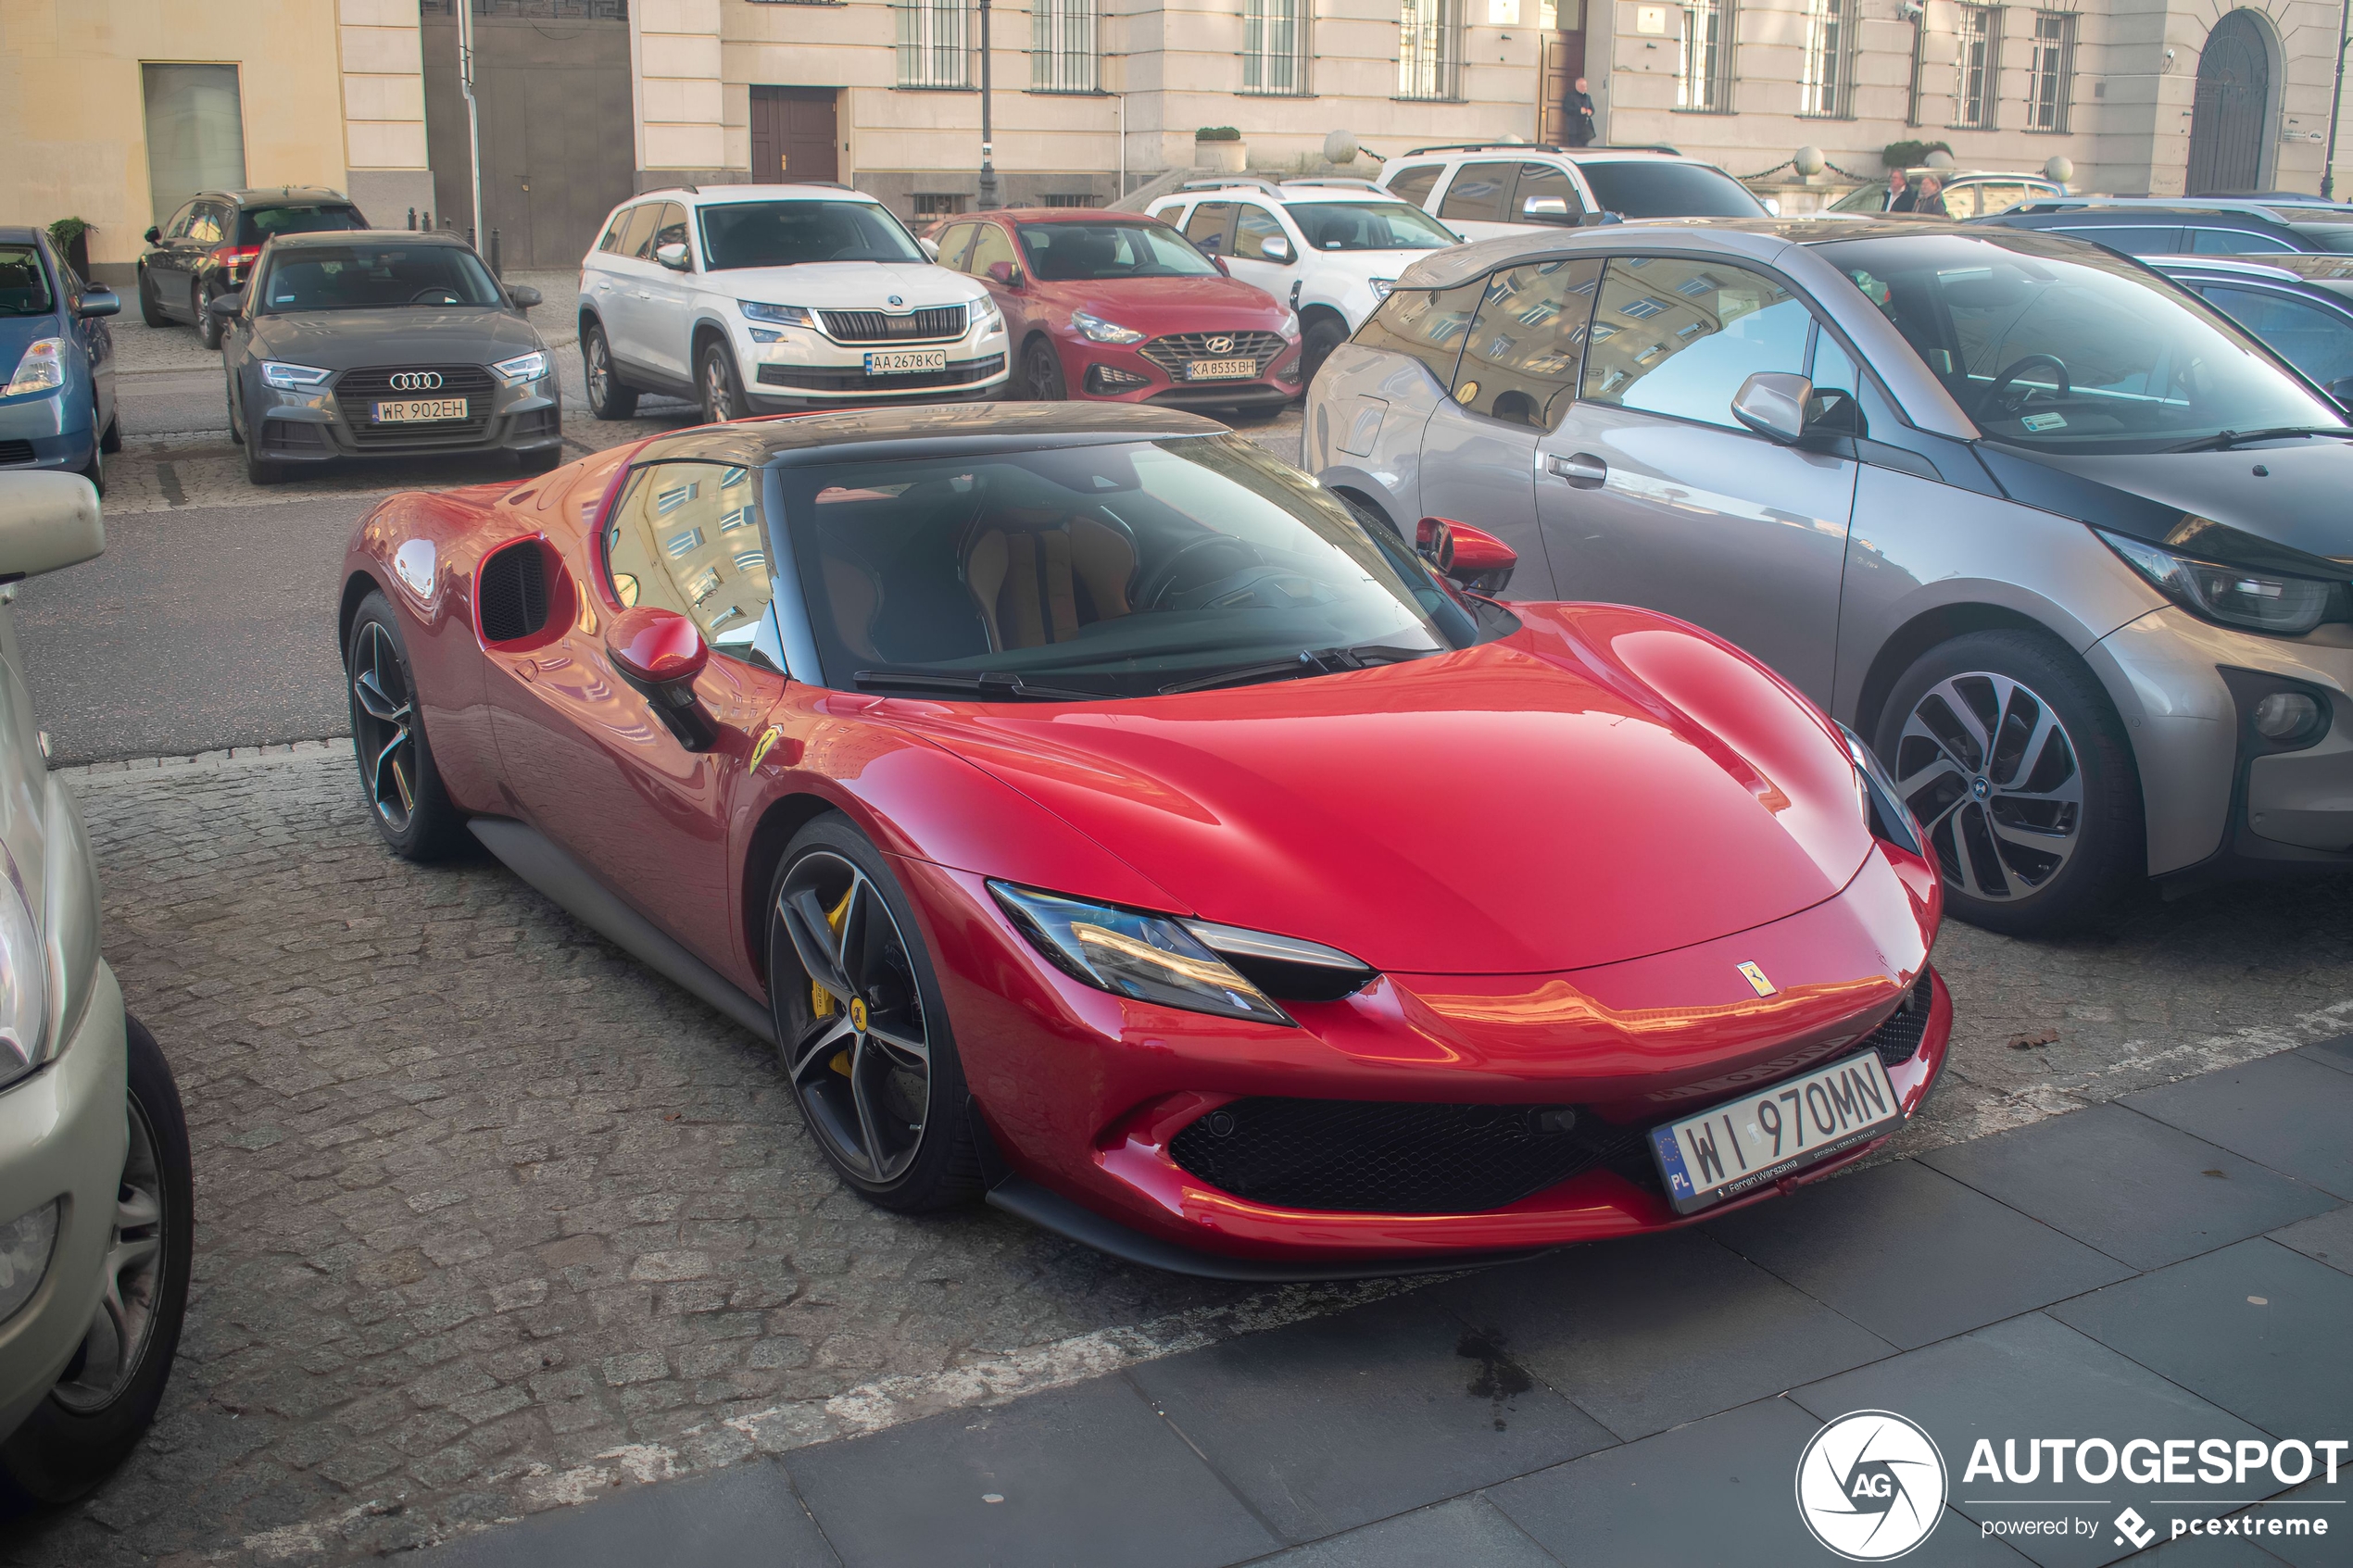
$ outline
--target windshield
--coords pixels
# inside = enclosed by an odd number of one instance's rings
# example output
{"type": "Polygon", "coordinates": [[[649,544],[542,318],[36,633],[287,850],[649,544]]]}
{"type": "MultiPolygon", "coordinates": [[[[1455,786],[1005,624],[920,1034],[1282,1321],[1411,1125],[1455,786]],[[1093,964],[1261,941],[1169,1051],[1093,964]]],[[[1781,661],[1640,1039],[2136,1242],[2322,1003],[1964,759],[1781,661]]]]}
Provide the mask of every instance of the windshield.
{"type": "Polygon", "coordinates": [[[258,246],[276,234],[362,230],[367,225],[357,208],[346,205],[313,205],[247,208],[239,217],[235,244],[245,246],[258,246]]]}
{"type": "Polygon", "coordinates": [[[1018,232],[1033,274],[1041,281],[1091,281],[1218,275],[1214,265],[1176,232],[1159,223],[1104,221],[1019,225],[1018,232]]]}
{"type": "Polygon", "coordinates": [[[1312,480],[1237,437],[1216,435],[954,458],[781,468],[786,524],[828,684],[847,688],[933,690],[950,695],[958,683],[1020,681],[1059,696],[1146,696],[1179,685],[1319,672],[1464,646],[1516,622],[1491,607],[1468,608],[1384,529],[1366,526],[1312,480]]]}
{"type": "Polygon", "coordinates": [[[2309,219],[2300,216],[2289,225],[2304,240],[2323,251],[2334,253],[2353,253],[2353,220],[2333,215],[2327,218],[2309,219]]]}
{"type": "Polygon", "coordinates": [[[35,245],[24,244],[0,245],[0,317],[18,317],[47,314],[56,308],[45,273],[35,245]]]}
{"type": "Polygon", "coordinates": [[[832,261],[926,263],[926,257],[898,220],[876,203],[848,200],[797,200],[736,203],[705,207],[700,209],[705,270],[711,271],[832,261]]]}
{"type": "Polygon", "coordinates": [[[304,245],[289,250],[271,250],[270,267],[255,295],[260,313],[280,314],[321,310],[447,306],[494,307],[503,304],[498,287],[473,252],[455,245],[397,242],[379,245],[304,245]]]}
{"type": "Polygon", "coordinates": [[[1290,202],[1285,206],[1311,250],[1343,251],[1442,248],[1459,243],[1457,236],[1419,208],[1402,202],[1383,203],[1290,202]]]}
{"type": "Polygon", "coordinates": [[[1577,169],[1592,191],[1599,207],[1629,219],[1683,217],[1721,217],[1743,218],[1765,216],[1767,209],[1747,189],[1720,169],[1709,165],[1654,159],[1628,159],[1604,161],[1579,161],[1577,169]]]}
{"type": "Polygon", "coordinates": [[[1992,229],[1982,236],[1943,233],[1835,242],[1818,247],[1895,326],[1986,436],[2034,449],[2088,454],[2153,452],[2228,432],[2343,426],[2343,418],[2262,353],[2228,319],[2136,263],[2093,245],[2029,231],[1992,229]]]}

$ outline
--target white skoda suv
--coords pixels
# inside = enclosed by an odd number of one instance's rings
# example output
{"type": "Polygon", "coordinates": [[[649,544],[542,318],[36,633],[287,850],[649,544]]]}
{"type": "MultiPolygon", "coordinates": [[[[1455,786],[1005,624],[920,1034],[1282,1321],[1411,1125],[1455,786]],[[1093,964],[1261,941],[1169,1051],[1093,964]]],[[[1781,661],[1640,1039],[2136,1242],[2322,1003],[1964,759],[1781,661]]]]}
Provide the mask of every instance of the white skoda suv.
{"type": "Polygon", "coordinates": [[[726,185],[706,191],[691,186],[648,193],[615,209],[582,266],[579,325],[589,404],[599,420],[628,419],[641,392],[697,399],[713,422],[760,413],[883,403],[976,401],[995,398],[1007,381],[1007,335],[1001,314],[979,282],[936,264],[880,201],[831,185],[726,185]]]}

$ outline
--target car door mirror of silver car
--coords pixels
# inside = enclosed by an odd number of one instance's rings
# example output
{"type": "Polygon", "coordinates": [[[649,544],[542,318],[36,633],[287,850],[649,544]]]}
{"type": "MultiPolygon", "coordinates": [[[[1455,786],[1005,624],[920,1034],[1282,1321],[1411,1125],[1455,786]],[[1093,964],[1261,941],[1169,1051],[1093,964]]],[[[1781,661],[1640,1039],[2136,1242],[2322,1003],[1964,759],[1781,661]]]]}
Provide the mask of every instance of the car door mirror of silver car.
{"type": "Polygon", "coordinates": [[[686,245],[682,242],[673,241],[655,246],[654,257],[659,264],[672,270],[686,271],[691,267],[686,245]]]}
{"type": "Polygon", "coordinates": [[[0,488],[0,583],[10,583],[90,559],[103,553],[105,540],[98,494],[89,481],[77,474],[58,472],[13,473],[0,488]]]}
{"type": "Polygon", "coordinates": [[[526,311],[544,303],[542,293],[530,285],[515,284],[507,286],[507,291],[511,301],[518,309],[526,311]]]}
{"type": "Polygon", "coordinates": [[[119,296],[111,287],[100,284],[83,291],[77,298],[73,313],[79,318],[85,319],[110,317],[120,314],[121,304],[119,296]]]}
{"type": "Polygon", "coordinates": [[[1792,373],[1765,371],[1749,375],[1730,402],[1730,410],[1740,424],[1781,445],[1795,444],[1806,432],[1806,410],[1814,392],[1808,378],[1792,373]]]}
{"type": "Polygon", "coordinates": [[[710,650],[698,626],[680,613],[658,607],[637,606],[623,612],[610,623],[605,636],[608,658],[622,679],[648,699],[656,717],[687,751],[707,752],[716,742],[716,729],[697,696],[694,684],[708,663],[710,650]]]}
{"type": "Polygon", "coordinates": [[[1289,263],[1292,258],[1292,252],[1288,239],[1279,235],[1270,235],[1263,238],[1260,243],[1261,254],[1265,259],[1279,263],[1289,263]]]}

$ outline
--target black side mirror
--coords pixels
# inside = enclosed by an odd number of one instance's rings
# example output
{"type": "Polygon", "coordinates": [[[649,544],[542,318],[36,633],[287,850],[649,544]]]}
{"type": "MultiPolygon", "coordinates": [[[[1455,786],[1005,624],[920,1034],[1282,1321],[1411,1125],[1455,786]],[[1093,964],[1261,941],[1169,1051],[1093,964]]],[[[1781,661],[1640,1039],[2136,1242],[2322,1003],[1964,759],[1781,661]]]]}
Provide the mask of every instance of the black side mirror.
{"type": "Polygon", "coordinates": [[[94,285],[81,294],[77,299],[74,313],[78,318],[86,319],[110,317],[120,314],[121,304],[120,297],[111,288],[105,285],[94,285]]]}
{"type": "Polygon", "coordinates": [[[224,323],[233,320],[242,312],[244,294],[240,291],[215,295],[206,302],[205,311],[208,316],[224,323]]]}
{"type": "Polygon", "coordinates": [[[507,286],[507,291],[511,301],[518,309],[525,311],[543,304],[543,296],[540,291],[530,285],[515,284],[507,286]]]}
{"type": "Polygon", "coordinates": [[[146,243],[152,245],[159,244],[162,238],[160,230],[158,226],[150,226],[145,232],[144,238],[146,243]]]}

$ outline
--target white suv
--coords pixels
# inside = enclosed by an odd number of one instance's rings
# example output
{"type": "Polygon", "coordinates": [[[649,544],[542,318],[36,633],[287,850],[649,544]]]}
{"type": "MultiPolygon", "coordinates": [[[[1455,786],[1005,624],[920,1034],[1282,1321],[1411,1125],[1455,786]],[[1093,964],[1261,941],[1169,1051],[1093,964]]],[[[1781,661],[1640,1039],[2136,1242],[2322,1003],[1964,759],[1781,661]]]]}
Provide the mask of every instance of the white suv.
{"type": "Polygon", "coordinates": [[[1423,147],[1390,159],[1381,172],[1378,189],[1418,205],[1471,241],[1546,227],[1579,226],[1616,219],[1766,217],[1769,208],[1722,169],[1662,147],[1596,147],[1567,149],[1524,144],[1505,143],[1423,147]]]}
{"type": "Polygon", "coordinates": [[[1285,301],[1299,314],[1302,339],[1302,383],[1311,383],[1326,356],[1349,338],[1387,295],[1400,270],[1421,256],[1459,243],[1459,236],[1421,210],[1361,182],[1273,182],[1239,176],[1230,180],[1200,182],[1151,204],[1148,214],[1180,229],[1196,246],[1218,260],[1231,275],[1285,301]]]}
{"type": "Polygon", "coordinates": [[[615,209],[581,269],[580,337],[589,404],[599,420],[630,418],[641,391],[693,397],[713,422],[754,413],[886,402],[987,400],[1007,383],[1007,339],[1002,315],[979,282],[935,264],[881,202],[842,187],[810,185],[731,185],[650,192],[615,209]]]}

